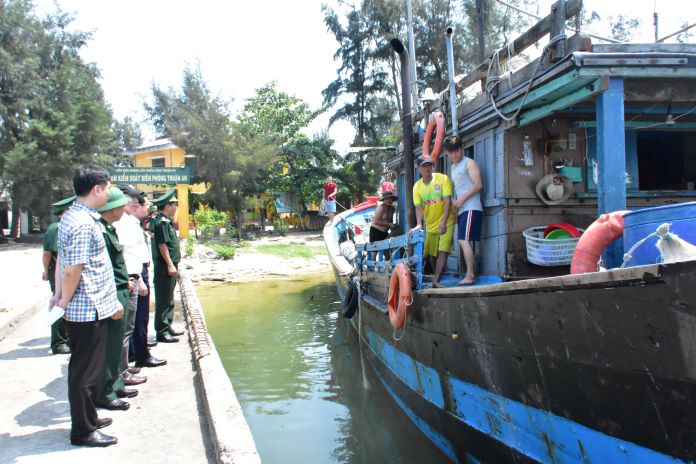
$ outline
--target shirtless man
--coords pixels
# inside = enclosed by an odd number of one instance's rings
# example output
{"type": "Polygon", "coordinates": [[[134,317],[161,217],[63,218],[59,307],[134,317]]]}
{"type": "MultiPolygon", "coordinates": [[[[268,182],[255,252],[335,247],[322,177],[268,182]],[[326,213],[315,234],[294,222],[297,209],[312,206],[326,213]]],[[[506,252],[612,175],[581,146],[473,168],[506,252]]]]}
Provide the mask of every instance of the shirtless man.
{"type": "Polygon", "coordinates": [[[397,226],[392,222],[396,208],[392,204],[397,200],[397,196],[390,190],[384,190],[381,197],[382,202],[376,209],[369,232],[369,240],[371,243],[388,238],[390,228],[393,229],[397,226]]]}

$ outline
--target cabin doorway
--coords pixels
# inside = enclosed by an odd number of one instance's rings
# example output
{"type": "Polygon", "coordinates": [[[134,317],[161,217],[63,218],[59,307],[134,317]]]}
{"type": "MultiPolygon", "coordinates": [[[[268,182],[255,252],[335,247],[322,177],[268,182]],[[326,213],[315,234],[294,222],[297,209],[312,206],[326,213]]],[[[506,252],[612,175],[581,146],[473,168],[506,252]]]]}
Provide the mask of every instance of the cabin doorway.
{"type": "Polygon", "coordinates": [[[637,131],[637,156],[639,177],[640,181],[639,186],[640,190],[693,190],[696,179],[696,133],[669,131],[637,131]]]}

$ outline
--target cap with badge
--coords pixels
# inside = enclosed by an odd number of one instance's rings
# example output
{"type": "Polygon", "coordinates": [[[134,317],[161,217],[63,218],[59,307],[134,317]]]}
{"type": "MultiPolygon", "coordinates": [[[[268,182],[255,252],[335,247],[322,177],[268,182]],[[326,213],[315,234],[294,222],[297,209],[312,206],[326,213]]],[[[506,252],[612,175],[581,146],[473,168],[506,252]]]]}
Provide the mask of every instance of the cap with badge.
{"type": "Polygon", "coordinates": [[[163,206],[169,203],[178,202],[177,198],[175,197],[176,189],[170,189],[162,195],[157,199],[151,202],[161,210],[163,206]]]}
{"type": "Polygon", "coordinates": [[[66,210],[71,207],[76,197],[73,194],[73,196],[63,199],[52,204],[53,210],[55,214],[61,213],[62,212],[66,210]]]}
{"type": "Polygon", "coordinates": [[[428,156],[424,156],[422,155],[418,157],[417,161],[417,165],[418,167],[428,164],[432,165],[433,163],[432,158],[428,156]]]}
{"type": "Polygon", "coordinates": [[[108,199],[106,204],[97,210],[97,212],[101,213],[112,210],[119,207],[124,206],[130,201],[128,198],[119,188],[112,186],[109,191],[108,199]]]}

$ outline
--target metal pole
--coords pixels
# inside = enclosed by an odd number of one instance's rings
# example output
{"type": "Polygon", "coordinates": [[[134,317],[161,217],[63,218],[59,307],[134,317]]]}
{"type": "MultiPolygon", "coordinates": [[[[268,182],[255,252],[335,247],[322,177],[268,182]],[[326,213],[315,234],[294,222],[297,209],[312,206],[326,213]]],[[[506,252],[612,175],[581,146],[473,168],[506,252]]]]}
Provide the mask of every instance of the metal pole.
{"type": "Polygon", "coordinates": [[[654,30],[655,42],[658,42],[659,40],[658,29],[658,13],[656,12],[654,12],[654,30]]]}
{"type": "Polygon", "coordinates": [[[412,8],[412,4],[411,0],[407,0],[407,24],[409,48],[408,52],[410,57],[414,57],[409,69],[411,83],[409,87],[412,95],[412,107],[416,113],[419,110],[417,86],[417,79],[415,61],[415,48],[413,30],[412,8]]]}
{"type": "Polygon", "coordinates": [[[405,171],[405,184],[404,195],[406,199],[406,211],[407,231],[416,226],[416,221],[412,193],[414,182],[413,134],[413,130],[411,100],[406,89],[410,88],[409,63],[409,54],[401,42],[395,38],[390,41],[391,46],[400,57],[401,65],[402,103],[403,107],[402,112],[402,122],[404,151],[403,151],[405,171]]]}
{"type": "Polygon", "coordinates": [[[485,61],[485,46],[484,25],[483,0],[476,0],[476,7],[478,32],[479,59],[479,65],[485,61]]]}
{"type": "Polygon", "coordinates": [[[448,27],[446,31],[447,58],[448,62],[448,75],[451,118],[452,134],[457,136],[458,124],[456,91],[455,74],[455,68],[453,52],[453,43],[452,34],[453,30],[452,27],[448,27]]]}

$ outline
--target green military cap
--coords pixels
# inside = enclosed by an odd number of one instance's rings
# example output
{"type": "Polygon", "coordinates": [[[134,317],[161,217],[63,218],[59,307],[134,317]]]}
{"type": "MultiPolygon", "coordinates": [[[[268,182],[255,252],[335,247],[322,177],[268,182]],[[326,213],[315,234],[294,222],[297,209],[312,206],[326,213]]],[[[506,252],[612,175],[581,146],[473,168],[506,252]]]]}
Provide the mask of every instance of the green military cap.
{"type": "Polygon", "coordinates": [[[179,202],[175,196],[176,190],[174,189],[170,189],[162,195],[157,199],[151,202],[161,210],[163,206],[169,203],[174,202],[179,202]]]}
{"type": "Polygon", "coordinates": [[[119,188],[112,186],[109,191],[108,199],[106,204],[97,210],[100,213],[108,211],[125,205],[131,201],[129,199],[119,188]]]}
{"type": "Polygon", "coordinates": [[[70,207],[73,203],[76,197],[73,194],[73,196],[61,200],[52,204],[52,206],[54,209],[54,213],[58,214],[59,213],[64,211],[70,207]]]}

